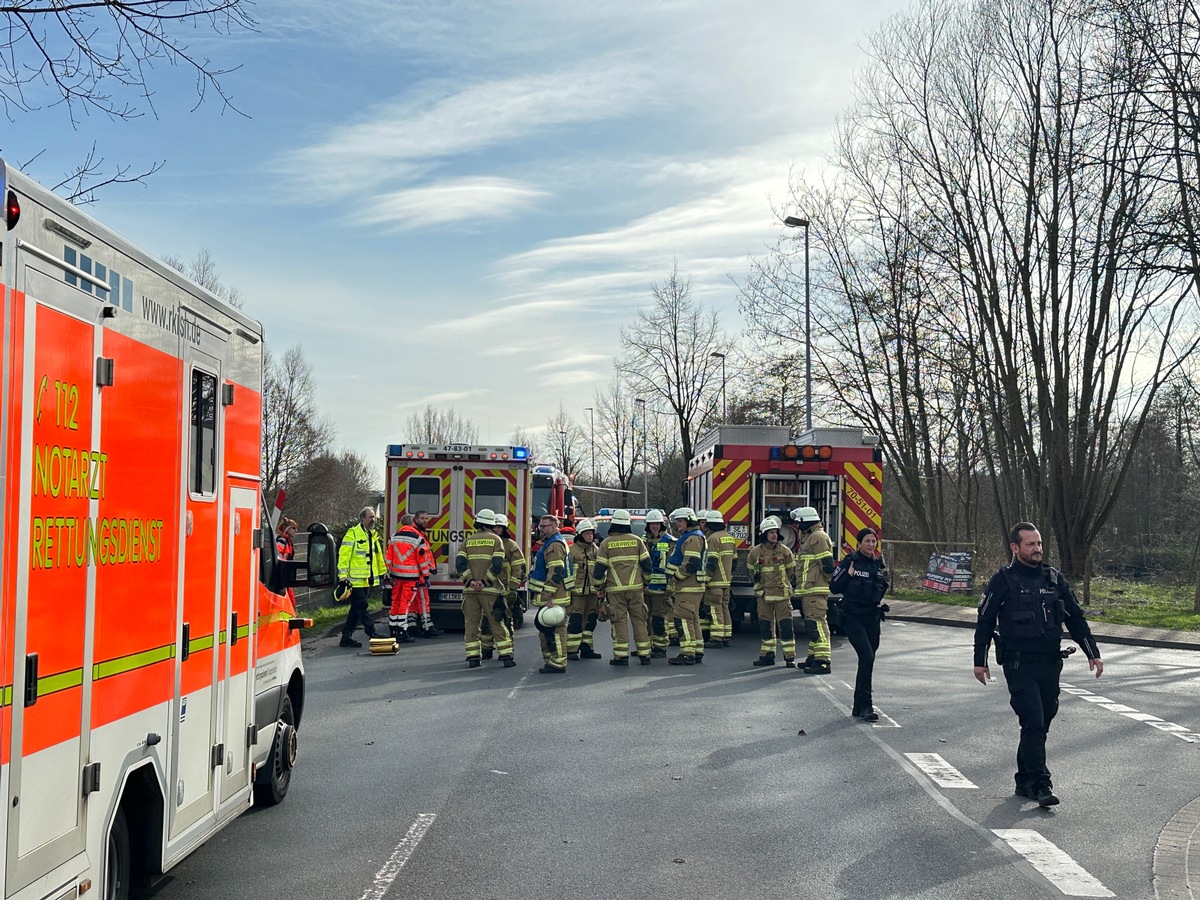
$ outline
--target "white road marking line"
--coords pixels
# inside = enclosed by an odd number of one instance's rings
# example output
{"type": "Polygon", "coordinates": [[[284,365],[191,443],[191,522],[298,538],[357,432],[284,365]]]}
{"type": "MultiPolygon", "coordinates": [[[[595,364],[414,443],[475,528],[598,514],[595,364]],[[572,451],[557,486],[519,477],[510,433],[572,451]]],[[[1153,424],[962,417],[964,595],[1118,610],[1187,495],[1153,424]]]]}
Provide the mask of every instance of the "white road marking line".
{"type": "Polygon", "coordinates": [[[415,821],[382,868],[375,875],[373,884],[365,891],[359,900],[381,900],[413,853],[436,818],[436,814],[424,813],[419,815],[415,821]]]}
{"type": "Polygon", "coordinates": [[[969,780],[937,753],[917,753],[909,752],[904,755],[917,766],[933,781],[940,786],[947,788],[978,789],[976,785],[969,780]]]}
{"type": "Polygon", "coordinates": [[[877,707],[874,707],[875,711],[879,716],[879,720],[871,724],[876,728],[902,728],[900,724],[877,707]]]}
{"type": "Polygon", "coordinates": [[[1068,896],[1087,897],[1116,897],[1104,885],[1053,843],[1036,831],[1029,829],[993,829],[993,832],[1024,858],[1040,873],[1062,892],[1068,896]]]}
{"type": "Polygon", "coordinates": [[[1116,712],[1130,719],[1144,723],[1162,732],[1178,738],[1188,743],[1200,743],[1200,735],[1185,726],[1163,720],[1158,716],[1138,711],[1132,707],[1113,701],[1109,698],[1094,694],[1089,690],[1062,682],[1060,686],[1063,692],[1074,695],[1101,708],[1116,712]]]}
{"type": "Polygon", "coordinates": [[[525,683],[532,673],[532,670],[525,673],[514,687],[507,697],[509,700],[514,699],[518,691],[525,683]]]}

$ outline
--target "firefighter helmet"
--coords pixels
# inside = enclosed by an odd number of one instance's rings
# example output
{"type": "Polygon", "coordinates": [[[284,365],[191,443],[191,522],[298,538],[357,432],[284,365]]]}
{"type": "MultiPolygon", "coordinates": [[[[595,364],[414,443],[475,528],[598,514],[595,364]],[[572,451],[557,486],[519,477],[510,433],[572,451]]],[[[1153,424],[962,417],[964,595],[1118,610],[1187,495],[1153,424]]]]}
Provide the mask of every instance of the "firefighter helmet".
{"type": "Polygon", "coordinates": [[[724,520],[721,512],[718,510],[712,509],[714,510],[708,510],[706,520],[710,524],[724,524],[724,520]]]}
{"type": "Polygon", "coordinates": [[[658,523],[663,525],[665,522],[665,517],[663,511],[658,509],[650,509],[645,516],[645,520],[646,524],[658,523]]]}
{"type": "Polygon", "coordinates": [[[488,508],[484,508],[477,511],[475,515],[475,520],[476,526],[492,527],[498,524],[496,520],[496,515],[494,511],[488,508]]]}
{"type": "Polygon", "coordinates": [[[537,609],[534,618],[535,627],[541,632],[550,633],[566,619],[566,613],[562,606],[554,605],[547,605],[537,609]]]}
{"type": "Polygon", "coordinates": [[[510,523],[506,515],[496,514],[495,519],[496,519],[495,524],[506,528],[511,528],[510,523]]]}
{"type": "Polygon", "coordinates": [[[681,519],[692,521],[696,521],[696,514],[694,510],[688,507],[681,507],[673,511],[670,516],[671,520],[673,521],[681,519]]]}
{"type": "Polygon", "coordinates": [[[575,528],[576,534],[581,534],[586,531],[590,531],[595,532],[595,525],[591,518],[582,518],[576,523],[575,528]]]}
{"type": "Polygon", "coordinates": [[[349,579],[340,579],[335,585],[333,591],[333,597],[336,602],[345,602],[349,599],[352,589],[352,584],[349,579]]]}
{"type": "Polygon", "coordinates": [[[769,516],[760,523],[759,528],[760,532],[764,533],[769,530],[782,530],[782,524],[776,516],[769,516]]]}
{"type": "Polygon", "coordinates": [[[793,520],[803,525],[810,525],[820,521],[820,516],[815,508],[809,506],[795,509],[790,514],[793,520]]]}
{"type": "Polygon", "coordinates": [[[612,512],[611,521],[611,525],[631,525],[632,522],[630,513],[624,509],[617,509],[612,512]]]}

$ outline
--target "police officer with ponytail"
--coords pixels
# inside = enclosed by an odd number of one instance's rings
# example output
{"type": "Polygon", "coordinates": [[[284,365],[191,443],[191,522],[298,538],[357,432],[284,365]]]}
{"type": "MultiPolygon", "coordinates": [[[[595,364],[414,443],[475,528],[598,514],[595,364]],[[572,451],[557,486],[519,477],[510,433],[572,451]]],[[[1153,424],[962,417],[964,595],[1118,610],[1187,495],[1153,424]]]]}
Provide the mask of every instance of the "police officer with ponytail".
{"type": "Polygon", "coordinates": [[[1035,525],[1023,521],[1012,528],[1009,538],[1013,561],[1000,569],[990,580],[980,602],[974,644],[974,675],[984,686],[989,683],[988,648],[994,637],[997,645],[997,662],[1002,666],[1010,695],[1010,704],[1020,723],[1015,794],[1035,801],[1043,808],[1059,804],[1046,763],[1045,745],[1048,728],[1058,709],[1059,681],[1064,657],[1075,649],[1061,650],[1063,624],[1088,658],[1089,668],[1098,679],[1104,670],[1099,650],[1080,607],[1061,573],[1043,563],[1042,537],[1035,525]]]}

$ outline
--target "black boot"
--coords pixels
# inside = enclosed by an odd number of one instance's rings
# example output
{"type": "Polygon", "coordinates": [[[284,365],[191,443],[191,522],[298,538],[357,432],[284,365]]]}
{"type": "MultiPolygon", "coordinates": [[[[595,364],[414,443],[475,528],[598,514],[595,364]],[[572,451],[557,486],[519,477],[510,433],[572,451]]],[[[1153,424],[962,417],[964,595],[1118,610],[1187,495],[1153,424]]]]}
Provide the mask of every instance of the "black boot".
{"type": "Polygon", "coordinates": [[[639,656],[640,664],[644,666],[651,665],[651,656],[639,656]]]}
{"type": "Polygon", "coordinates": [[[621,666],[628,667],[629,663],[629,658],[617,658],[615,657],[609,660],[609,664],[612,666],[621,666]]]}
{"type": "Polygon", "coordinates": [[[652,658],[662,658],[666,657],[667,653],[666,649],[657,647],[651,649],[651,654],[650,654],[652,658]]]}
{"type": "Polygon", "coordinates": [[[477,668],[481,666],[481,660],[477,658],[469,658],[467,661],[469,668],[477,668]]]}
{"type": "Polygon", "coordinates": [[[484,648],[482,651],[482,659],[489,660],[493,658],[494,654],[494,648],[484,648]]]}
{"type": "Polygon", "coordinates": [[[785,658],[784,663],[787,668],[796,668],[796,662],[794,658],[785,658]]]}
{"type": "Polygon", "coordinates": [[[538,669],[538,672],[542,674],[565,674],[566,670],[565,668],[558,668],[547,663],[538,669]]]}
{"type": "Polygon", "coordinates": [[[600,659],[602,658],[601,654],[595,652],[591,644],[585,643],[580,644],[579,658],[584,659],[600,659]]]}
{"type": "Polygon", "coordinates": [[[500,657],[500,661],[502,662],[504,667],[513,667],[516,665],[515,661],[512,656],[506,656],[504,657],[500,657]]]}
{"type": "Polygon", "coordinates": [[[360,648],[363,646],[361,642],[348,636],[343,636],[339,644],[339,647],[348,648],[360,648]]]}
{"type": "Polygon", "coordinates": [[[761,654],[759,658],[753,662],[753,665],[757,667],[775,666],[775,655],[772,651],[764,654],[761,654]]]}
{"type": "Polygon", "coordinates": [[[815,660],[810,664],[806,664],[805,671],[809,674],[818,674],[816,675],[830,674],[831,670],[831,665],[830,660],[815,660]]]}
{"type": "Polygon", "coordinates": [[[695,664],[695,659],[693,657],[680,654],[668,659],[668,663],[672,665],[685,665],[689,666],[695,664]]]}
{"type": "Polygon", "coordinates": [[[860,708],[854,715],[859,718],[865,721],[872,722],[878,721],[879,716],[869,704],[860,708]]]}

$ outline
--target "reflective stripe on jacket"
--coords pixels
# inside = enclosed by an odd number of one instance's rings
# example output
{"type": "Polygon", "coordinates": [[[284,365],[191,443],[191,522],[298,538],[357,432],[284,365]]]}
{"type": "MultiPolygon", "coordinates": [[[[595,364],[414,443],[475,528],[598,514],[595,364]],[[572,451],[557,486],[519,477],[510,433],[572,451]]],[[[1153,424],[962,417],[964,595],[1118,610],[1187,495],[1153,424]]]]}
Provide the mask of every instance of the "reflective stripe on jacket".
{"type": "Polygon", "coordinates": [[[339,548],[338,579],[348,579],[354,587],[372,587],[379,582],[386,570],[383,549],[378,535],[373,531],[368,531],[359,523],[347,530],[339,548]]]}
{"type": "Polygon", "coordinates": [[[750,550],[747,560],[747,566],[754,584],[755,593],[770,601],[790,599],[793,593],[792,582],[795,560],[793,553],[780,540],[773,545],[764,541],[756,545],[750,550]]]}
{"type": "Polygon", "coordinates": [[[805,534],[801,535],[801,542],[797,550],[796,576],[797,584],[796,593],[800,595],[827,594],[834,561],[831,540],[821,525],[817,524],[805,534]]]}
{"type": "Polygon", "coordinates": [[[595,581],[597,589],[603,589],[608,592],[639,591],[644,587],[645,568],[649,568],[649,554],[642,540],[631,533],[624,532],[609,535],[600,545],[595,566],[595,581]]]}

